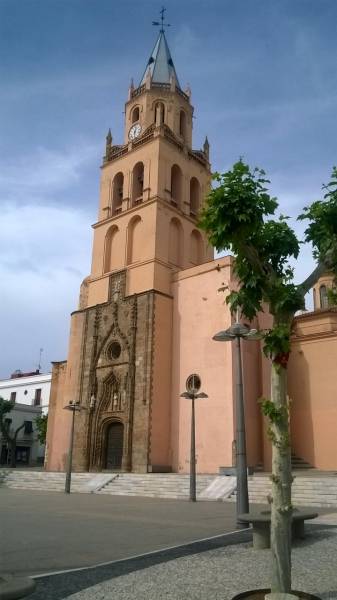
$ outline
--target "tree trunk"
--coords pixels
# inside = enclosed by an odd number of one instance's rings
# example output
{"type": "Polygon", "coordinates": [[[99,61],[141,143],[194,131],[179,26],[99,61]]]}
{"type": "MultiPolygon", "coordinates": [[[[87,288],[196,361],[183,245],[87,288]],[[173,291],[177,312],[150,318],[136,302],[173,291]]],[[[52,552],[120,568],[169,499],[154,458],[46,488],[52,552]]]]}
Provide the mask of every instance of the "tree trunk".
{"type": "Polygon", "coordinates": [[[292,481],[291,466],[291,455],[289,435],[289,421],[287,397],[287,369],[273,361],[271,379],[271,398],[280,417],[272,419],[271,425],[272,451],[272,495],[271,518],[271,592],[291,593],[291,516],[292,512],[291,501],[291,485],[292,481]]]}
{"type": "Polygon", "coordinates": [[[10,440],[12,441],[8,442],[8,448],[10,448],[11,455],[10,460],[10,467],[12,468],[16,468],[16,440],[10,440]]]}

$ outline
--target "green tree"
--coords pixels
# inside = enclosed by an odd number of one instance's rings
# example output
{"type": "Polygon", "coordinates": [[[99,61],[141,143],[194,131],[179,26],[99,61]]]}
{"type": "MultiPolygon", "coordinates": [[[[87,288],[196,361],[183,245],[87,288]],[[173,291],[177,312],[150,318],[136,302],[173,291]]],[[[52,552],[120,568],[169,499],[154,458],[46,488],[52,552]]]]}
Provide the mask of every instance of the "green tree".
{"type": "Polygon", "coordinates": [[[233,313],[238,309],[251,320],[267,305],[273,317],[273,327],[264,334],[264,352],[271,360],[271,399],[261,399],[262,412],[269,418],[269,435],[272,442],[272,469],[271,546],[272,564],[271,593],[291,593],[291,486],[292,482],[289,425],[289,408],[287,400],[287,366],[291,345],[291,329],[295,312],[304,308],[304,296],[327,269],[337,273],[337,169],[333,169],[331,181],[325,188],[324,200],[315,202],[310,207],[306,207],[298,219],[307,219],[309,223],[305,232],[305,240],[312,243],[317,266],[307,279],[299,285],[295,285],[289,259],[298,257],[300,242],[284,216],[274,217],[278,206],[277,200],[269,195],[267,187],[269,183],[264,171],[257,168],[252,169],[240,159],[231,170],[223,174],[215,174],[216,187],[210,192],[200,218],[200,225],[207,233],[210,243],[219,250],[230,250],[235,256],[234,271],[240,283],[239,290],[231,292],[226,299],[233,313]]]}
{"type": "Polygon", "coordinates": [[[48,420],[48,415],[43,415],[43,414],[37,417],[36,416],[35,422],[37,431],[37,435],[38,439],[41,444],[45,444],[46,443],[46,439],[48,420]]]}
{"type": "Polygon", "coordinates": [[[12,401],[8,401],[0,397],[0,431],[4,439],[7,443],[10,450],[10,466],[15,469],[16,465],[16,449],[17,437],[20,431],[25,427],[25,423],[22,423],[16,430],[12,431],[10,426],[12,421],[6,415],[10,414],[16,404],[12,401]]]}

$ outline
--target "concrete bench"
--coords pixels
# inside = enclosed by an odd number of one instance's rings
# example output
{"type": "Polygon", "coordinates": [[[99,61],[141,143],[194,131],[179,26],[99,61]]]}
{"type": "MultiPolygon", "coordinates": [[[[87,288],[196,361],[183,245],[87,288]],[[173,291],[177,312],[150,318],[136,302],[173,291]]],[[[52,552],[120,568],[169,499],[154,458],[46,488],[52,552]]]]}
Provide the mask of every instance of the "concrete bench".
{"type": "MultiPolygon", "coordinates": [[[[239,515],[240,521],[252,524],[253,532],[253,547],[256,549],[261,549],[270,548],[270,533],[271,511],[267,510],[256,514],[250,513],[239,515]]],[[[294,508],[292,515],[292,522],[291,526],[292,530],[292,539],[302,539],[305,537],[304,526],[304,521],[307,520],[317,518],[318,513],[302,511],[294,508]]]]}

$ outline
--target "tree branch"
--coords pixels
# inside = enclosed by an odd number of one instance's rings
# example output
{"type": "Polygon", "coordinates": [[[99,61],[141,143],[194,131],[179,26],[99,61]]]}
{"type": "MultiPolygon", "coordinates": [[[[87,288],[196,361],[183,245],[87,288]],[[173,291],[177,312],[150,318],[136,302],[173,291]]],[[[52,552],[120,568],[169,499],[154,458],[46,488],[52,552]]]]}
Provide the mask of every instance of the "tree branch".
{"type": "Polygon", "coordinates": [[[317,266],[312,272],[312,273],[297,287],[302,289],[303,291],[303,295],[305,295],[314,285],[321,276],[329,270],[329,268],[325,262],[320,262],[317,266]]]}
{"type": "Polygon", "coordinates": [[[256,269],[260,272],[261,276],[266,277],[266,275],[272,276],[275,275],[274,271],[271,266],[267,263],[263,263],[260,258],[258,253],[255,247],[254,247],[249,244],[241,244],[242,249],[242,253],[245,254],[250,264],[256,269]]]}
{"type": "Polygon", "coordinates": [[[21,426],[16,429],[13,439],[13,441],[16,441],[18,434],[22,428],[23,429],[25,427],[25,423],[24,422],[21,426]]]}

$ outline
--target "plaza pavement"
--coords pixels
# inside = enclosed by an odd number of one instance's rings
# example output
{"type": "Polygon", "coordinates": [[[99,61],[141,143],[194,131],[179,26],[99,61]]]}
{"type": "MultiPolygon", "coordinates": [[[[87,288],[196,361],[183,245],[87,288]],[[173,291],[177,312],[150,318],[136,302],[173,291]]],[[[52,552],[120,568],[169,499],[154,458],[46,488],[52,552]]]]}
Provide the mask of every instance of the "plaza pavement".
{"type": "Polygon", "coordinates": [[[17,575],[31,575],[86,566],[121,559],[235,530],[235,505],[215,502],[204,502],[190,503],[186,501],[88,494],[69,494],[11,489],[0,487],[0,571],[13,573],[17,575]]]}
{"type": "MultiPolygon", "coordinates": [[[[76,564],[88,564],[91,555],[91,564],[101,562],[98,556],[114,562],[98,567],[37,577],[37,588],[30,600],[60,600],[66,598],[73,600],[217,600],[230,600],[234,594],[252,588],[267,587],[269,579],[270,550],[257,551],[252,548],[250,531],[218,535],[234,526],[234,505],[219,503],[198,503],[132,498],[99,497],[91,501],[92,496],[31,493],[28,497],[28,507],[24,493],[11,490],[7,498],[8,527],[14,524],[13,515],[21,506],[26,517],[35,511],[38,516],[23,533],[21,520],[13,527],[14,539],[10,546],[12,551],[7,556],[7,563],[16,564],[20,572],[35,572],[36,560],[41,559],[41,574],[54,562],[50,554],[54,546],[55,556],[63,547],[63,556],[54,559],[59,563],[76,564]],[[11,558],[20,530],[22,541],[29,540],[29,534],[33,534],[28,550],[33,556],[23,565],[19,563],[27,552],[27,547],[16,546],[18,563],[11,558]],[[78,542],[67,547],[77,530],[78,542]],[[213,535],[217,536],[200,542],[190,541],[213,535]],[[40,520],[39,537],[34,534],[35,527],[40,520]],[[50,561],[43,560],[44,553],[50,561]],[[39,549],[35,548],[40,538],[39,549]],[[102,548],[99,552],[100,537],[102,548]]],[[[317,594],[323,600],[337,600],[337,513],[329,512],[308,526],[306,539],[295,544],[293,550],[293,587],[317,594]]],[[[0,489],[1,507],[5,496],[0,489]]]]}

